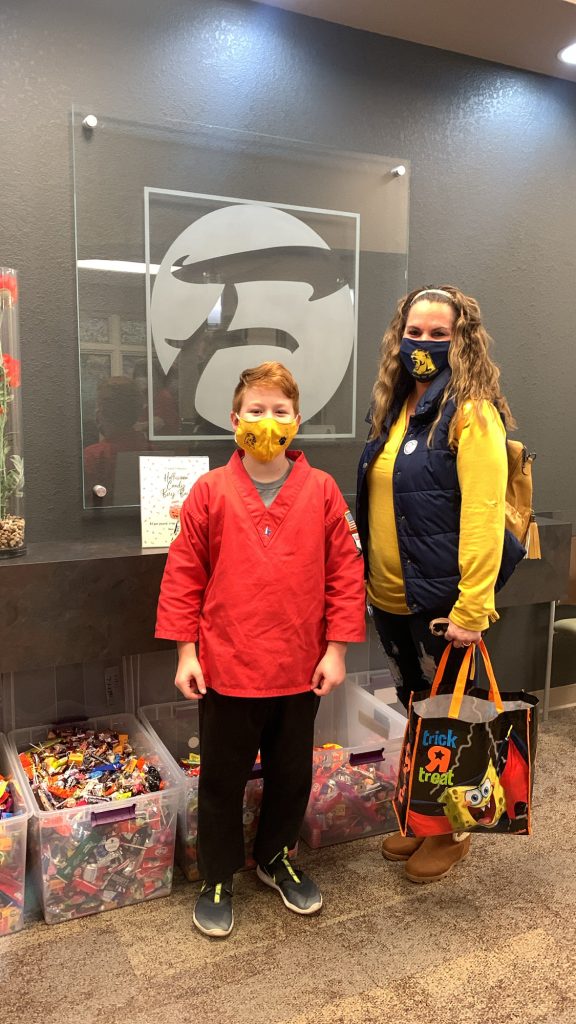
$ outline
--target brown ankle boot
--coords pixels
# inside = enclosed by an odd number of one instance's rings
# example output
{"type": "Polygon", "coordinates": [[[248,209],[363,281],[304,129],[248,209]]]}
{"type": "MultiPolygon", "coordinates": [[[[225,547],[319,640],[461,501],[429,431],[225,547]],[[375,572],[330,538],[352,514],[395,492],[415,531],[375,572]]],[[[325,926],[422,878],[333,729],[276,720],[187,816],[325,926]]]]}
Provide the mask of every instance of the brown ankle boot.
{"type": "Polygon", "coordinates": [[[463,860],[469,854],[470,844],[470,834],[460,841],[455,841],[451,833],[447,835],[428,837],[410,858],[406,865],[406,875],[409,880],[416,883],[428,883],[440,880],[448,874],[456,864],[463,860]]]}
{"type": "Polygon", "coordinates": [[[422,838],[403,837],[399,832],[386,837],[383,841],[382,846],[382,854],[385,859],[392,861],[408,861],[423,843],[424,839],[422,838]]]}

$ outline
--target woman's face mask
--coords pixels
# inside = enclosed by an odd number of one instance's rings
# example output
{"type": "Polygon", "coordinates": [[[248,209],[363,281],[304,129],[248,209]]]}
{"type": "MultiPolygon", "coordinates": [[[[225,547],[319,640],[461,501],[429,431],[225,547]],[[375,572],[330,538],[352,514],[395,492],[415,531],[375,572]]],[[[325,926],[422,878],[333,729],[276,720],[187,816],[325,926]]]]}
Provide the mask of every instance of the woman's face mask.
{"type": "Polygon", "coordinates": [[[400,357],[403,364],[411,375],[417,380],[424,381],[431,381],[449,365],[448,356],[450,341],[418,341],[408,337],[404,337],[401,342],[400,351],[400,357]]]}
{"type": "Polygon", "coordinates": [[[422,299],[413,304],[409,311],[400,348],[400,357],[404,366],[416,381],[429,382],[449,366],[449,349],[453,333],[456,311],[452,304],[433,300],[422,299]]]}

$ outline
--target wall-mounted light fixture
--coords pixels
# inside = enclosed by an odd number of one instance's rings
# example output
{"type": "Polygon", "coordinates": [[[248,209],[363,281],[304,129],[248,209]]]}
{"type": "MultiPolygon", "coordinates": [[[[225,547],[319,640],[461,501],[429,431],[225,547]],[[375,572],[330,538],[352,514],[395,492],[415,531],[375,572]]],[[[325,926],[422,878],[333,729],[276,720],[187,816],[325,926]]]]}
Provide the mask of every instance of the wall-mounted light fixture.
{"type": "MultiPolygon", "coordinates": [[[[102,271],[128,273],[146,273],[146,264],[141,262],[114,260],[97,259],[84,259],[76,261],[79,269],[97,270],[102,271]]],[[[159,270],[160,265],[149,264],[150,274],[157,274],[159,270]]]]}
{"type": "Polygon", "coordinates": [[[576,65],[576,43],[572,43],[559,51],[557,55],[559,60],[567,64],[576,65]]]}

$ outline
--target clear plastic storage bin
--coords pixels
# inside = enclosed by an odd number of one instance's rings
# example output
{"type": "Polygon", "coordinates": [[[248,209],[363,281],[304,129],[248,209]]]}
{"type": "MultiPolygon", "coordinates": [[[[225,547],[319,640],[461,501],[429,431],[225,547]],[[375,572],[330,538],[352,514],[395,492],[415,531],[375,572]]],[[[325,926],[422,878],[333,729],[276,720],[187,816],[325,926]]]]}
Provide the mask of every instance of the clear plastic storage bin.
{"type": "Polygon", "coordinates": [[[27,833],[28,821],[32,813],[32,804],[15,768],[14,756],[11,752],[4,736],[0,734],[0,773],[9,785],[13,801],[14,809],[12,817],[0,819],[0,936],[16,932],[23,927],[27,833]]]}
{"type": "MultiPolygon", "coordinates": [[[[46,811],[38,806],[23,768],[18,761],[17,770],[23,786],[27,787],[34,806],[30,824],[30,842],[33,867],[38,879],[39,889],[46,924],[52,924],[166,895],[171,892],[177,815],[181,792],[181,779],[162,747],[133,715],[122,714],[65,724],[100,731],[111,729],[126,734],[136,754],[158,768],[165,786],[162,790],[119,800],[102,801],[94,804],[46,811]]],[[[18,729],[9,734],[9,742],[14,756],[45,740],[50,729],[59,725],[18,729]]]]}
{"type": "Polygon", "coordinates": [[[386,702],[362,687],[357,676],[351,675],[344,684],[322,699],[316,721],[312,792],[300,835],[310,847],[314,848],[395,830],[397,824],[391,801],[396,789],[398,767],[406,721],[405,717],[386,702]]]}
{"type": "MultiPolygon", "coordinates": [[[[184,786],[178,817],[177,846],[177,860],[189,881],[193,881],[199,878],[196,849],[199,776],[188,776],[180,765],[180,760],[199,753],[199,719],[197,702],[176,702],[151,705],[140,708],[138,713],[144,725],[159,739],[176,763],[182,775],[184,786]]],[[[258,825],[263,786],[263,781],[257,769],[254,777],[248,782],[245,793],[243,814],[246,867],[253,867],[252,850],[258,825]]]]}

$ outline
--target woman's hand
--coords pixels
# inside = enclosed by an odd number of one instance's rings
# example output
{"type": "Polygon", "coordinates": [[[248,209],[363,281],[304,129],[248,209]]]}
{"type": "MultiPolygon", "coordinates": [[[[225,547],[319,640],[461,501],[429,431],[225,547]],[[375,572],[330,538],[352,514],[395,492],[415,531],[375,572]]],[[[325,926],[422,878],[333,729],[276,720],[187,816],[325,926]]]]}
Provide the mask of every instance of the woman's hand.
{"type": "Polygon", "coordinates": [[[478,644],[482,638],[481,632],[468,630],[461,627],[449,619],[449,625],[445,634],[445,638],[447,642],[452,642],[455,648],[469,647],[472,644],[478,644]]]}
{"type": "Polygon", "coordinates": [[[312,686],[314,693],[321,697],[326,695],[334,688],[340,685],[345,680],[346,674],[345,656],[347,647],[346,643],[332,641],[328,643],[326,653],[316,667],[312,680],[312,686]]]}

